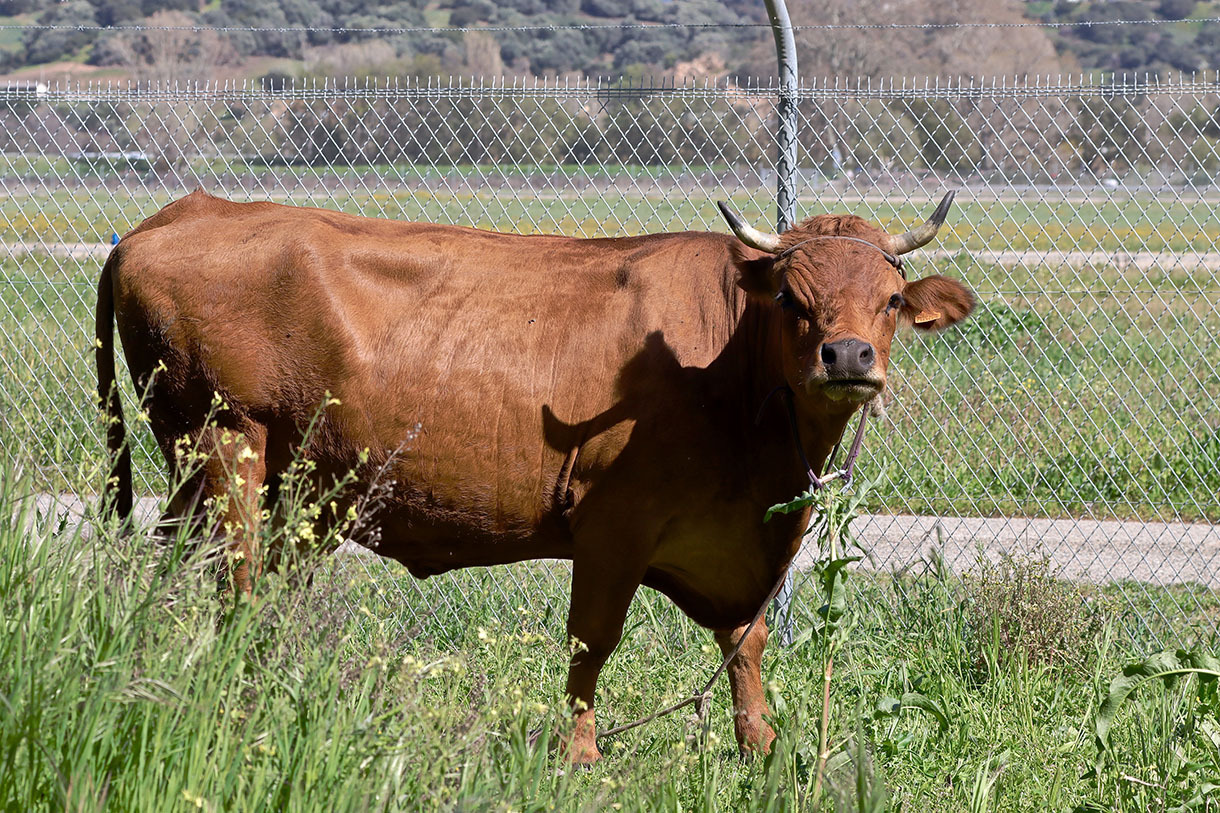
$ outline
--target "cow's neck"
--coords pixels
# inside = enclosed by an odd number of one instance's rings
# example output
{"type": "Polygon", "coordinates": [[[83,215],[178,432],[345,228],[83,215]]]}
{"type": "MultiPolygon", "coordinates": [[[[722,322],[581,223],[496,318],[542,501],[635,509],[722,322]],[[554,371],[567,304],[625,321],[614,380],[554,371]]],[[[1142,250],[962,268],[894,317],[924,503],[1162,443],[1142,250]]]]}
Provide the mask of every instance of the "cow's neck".
{"type": "Polygon", "coordinates": [[[825,473],[823,470],[827,457],[841,437],[846,445],[851,439],[845,437],[848,424],[858,408],[854,405],[831,410],[802,398],[799,394],[794,394],[796,423],[802,446],[810,464],[814,466],[816,473],[825,473]]]}
{"type": "MultiPolygon", "coordinates": [[[[740,379],[739,391],[742,396],[738,418],[741,423],[742,436],[752,438],[755,475],[763,475],[762,482],[767,482],[765,498],[780,501],[794,496],[809,487],[805,468],[796,449],[788,410],[783,397],[776,389],[787,386],[781,367],[779,309],[750,303],[742,311],[735,335],[746,339],[737,345],[745,356],[735,367],[740,379]]],[[[833,448],[856,410],[854,406],[840,406],[793,392],[795,423],[803,453],[816,472],[820,472],[833,448]]]]}

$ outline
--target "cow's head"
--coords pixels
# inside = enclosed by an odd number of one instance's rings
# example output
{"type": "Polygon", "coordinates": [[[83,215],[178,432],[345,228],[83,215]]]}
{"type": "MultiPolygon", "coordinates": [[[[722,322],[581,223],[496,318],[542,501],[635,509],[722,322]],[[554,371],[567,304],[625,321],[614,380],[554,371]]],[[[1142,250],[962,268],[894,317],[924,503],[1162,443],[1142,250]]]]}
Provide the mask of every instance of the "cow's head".
{"type": "Polygon", "coordinates": [[[900,321],[922,330],[939,329],[962,320],[974,307],[973,294],[958,281],[938,275],[908,282],[899,256],[931,242],[945,218],[954,197],[951,191],[924,225],[894,236],[856,216],[818,215],[779,235],[762,232],[746,224],[726,203],[719,206],[739,240],[766,255],[743,252],[738,259],[740,287],[753,296],[782,309],[783,375],[798,397],[824,403],[828,407],[853,408],[884,390],[891,342],[900,321]]]}

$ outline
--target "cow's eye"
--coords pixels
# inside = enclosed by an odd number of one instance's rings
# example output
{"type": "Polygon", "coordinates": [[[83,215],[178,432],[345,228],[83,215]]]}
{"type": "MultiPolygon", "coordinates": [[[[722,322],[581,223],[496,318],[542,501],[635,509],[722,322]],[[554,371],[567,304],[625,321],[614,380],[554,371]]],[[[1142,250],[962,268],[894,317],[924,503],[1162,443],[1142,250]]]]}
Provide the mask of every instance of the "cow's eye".
{"type": "Polygon", "coordinates": [[[902,308],[905,303],[904,297],[899,293],[894,293],[890,298],[886,308],[885,313],[887,316],[891,313],[902,308]]]}
{"type": "Polygon", "coordinates": [[[775,295],[775,299],[783,309],[790,311],[796,309],[796,304],[790,293],[786,290],[781,290],[775,295]]]}

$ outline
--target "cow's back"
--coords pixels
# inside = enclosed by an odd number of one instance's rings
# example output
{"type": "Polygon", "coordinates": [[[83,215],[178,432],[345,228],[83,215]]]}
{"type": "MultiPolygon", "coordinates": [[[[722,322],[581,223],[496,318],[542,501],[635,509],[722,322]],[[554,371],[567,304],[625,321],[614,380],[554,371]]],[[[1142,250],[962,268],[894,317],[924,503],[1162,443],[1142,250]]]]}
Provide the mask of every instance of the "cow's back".
{"type": "Polygon", "coordinates": [[[137,375],[164,361],[167,398],[195,401],[218,389],[230,403],[280,431],[268,451],[269,467],[285,466],[295,440],[285,428],[307,426],[328,393],[332,402],[315,428],[314,455],[336,470],[355,465],[365,447],[371,452],[367,470],[393,456],[392,477],[400,484],[393,498],[404,532],[423,539],[505,542],[531,539],[563,506],[562,482],[572,443],[585,443],[584,466],[611,459],[631,422],[616,432],[595,424],[624,401],[624,388],[647,386],[623,377],[632,360],[662,349],[678,367],[705,367],[727,342],[734,299],[727,238],[707,233],[604,240],[504,235],[456,227],[374,220],[323,210],[228,202],[197,193],[167,207],[122,240],[115,309],[129,360],[137,375]]]}

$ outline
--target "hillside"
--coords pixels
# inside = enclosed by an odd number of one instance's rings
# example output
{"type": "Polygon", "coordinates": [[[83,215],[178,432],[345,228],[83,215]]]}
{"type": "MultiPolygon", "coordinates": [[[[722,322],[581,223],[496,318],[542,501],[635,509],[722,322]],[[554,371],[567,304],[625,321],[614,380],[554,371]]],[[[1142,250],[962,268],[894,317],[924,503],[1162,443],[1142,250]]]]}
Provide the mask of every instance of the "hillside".
{"type": "Polygon", "coordinates": [[[1051,31],[1057,52],[1076,61],[1085,70],[1159,74],[1213,69],[1220,65],[1220,22],[1199,22],[1198,18],[1220,16],[1220,4],[1190,0],[1123,0],[1090,3],[1059,1],[1028,3],[1027,13],[1031,18],[1060,23],[1070,22],[1078,25],[1051,31]],[[1105,25],[1109,21],[1122,19],[1181,21],[1171,25],[1105,25]]]}
{"type": "MultiPolygon", "coordinates": [[[[762,0],[408,0],[386,3],[359,0],[0,0],[0,23],[75,26],[148,25],[159,29],[139,32],[60,29],[0,30],[0,74],[17,78],[68,75],[110,78],[286,77],[336,75],[677,76],[681,77],[768,76],[774,71],[773,45],[766,29],[714,26],[767,21],[762,0]],[[333,28],[488,27],[488,32],[386,31],[363,33],[333,28]],[[221,27],[307,28],[312,31],[183,31],[197,25],[221,27]],[[516,26],[587,26],[578,30],[502,30],[516,26]],[[675,28],[656,25],[667,23],[693,24],[675,28]]],[[[1072,23],[1061,28],[859,30],[838,28],[799,31],[802,75],[861,76],[1047,73],[1068,70],[1166,73],[1210,68],[1220,64],[1220,24],[1190,19],[1220,14],[1220,3],[1189,0],[1125,0],[1106,2],[991,0],[789,0],[793,21],[798,25],[893,21],[938,23],[968,21],[1072,23]],[[1168,25],[1105,25],[1115,19],[1170,20],[1168,25]]]]}

